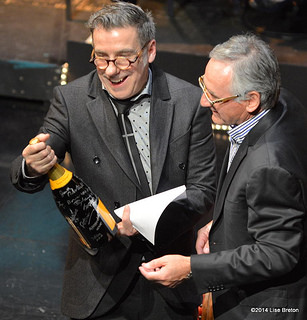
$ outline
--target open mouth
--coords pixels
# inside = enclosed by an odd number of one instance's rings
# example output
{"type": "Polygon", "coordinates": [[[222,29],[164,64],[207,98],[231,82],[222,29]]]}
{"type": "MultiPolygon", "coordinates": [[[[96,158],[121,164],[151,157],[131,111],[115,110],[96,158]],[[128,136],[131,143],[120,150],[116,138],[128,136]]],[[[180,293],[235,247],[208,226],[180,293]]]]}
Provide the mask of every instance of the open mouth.
{"type": "Polygon", "coordinates": [[[128,77],[127,76],[123,78],[117,80],[113,79],[111,80],[110,78],[109,80],[113,87],[114,86],[118,86],[124,83],[128,77]]]}

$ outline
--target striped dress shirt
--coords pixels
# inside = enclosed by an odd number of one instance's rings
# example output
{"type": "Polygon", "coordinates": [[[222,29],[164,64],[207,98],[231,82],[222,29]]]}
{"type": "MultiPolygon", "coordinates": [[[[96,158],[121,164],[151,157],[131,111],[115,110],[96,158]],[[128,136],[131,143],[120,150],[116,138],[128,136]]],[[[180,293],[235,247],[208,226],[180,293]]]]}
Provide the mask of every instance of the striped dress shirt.
{"type": "Polygon", "coordinates": [[[238,125],[231,126],[231,128],[228,132],[230,144],[230,150],[229,155],[228,166],[227,171],[228,171],[233,160],[241,144],[246,136],[254,126],[256,126],[260,119],[264,117],[270,110],[271,109],[265,109],[255,116],[244,122],[239,125],[238,125]]]}

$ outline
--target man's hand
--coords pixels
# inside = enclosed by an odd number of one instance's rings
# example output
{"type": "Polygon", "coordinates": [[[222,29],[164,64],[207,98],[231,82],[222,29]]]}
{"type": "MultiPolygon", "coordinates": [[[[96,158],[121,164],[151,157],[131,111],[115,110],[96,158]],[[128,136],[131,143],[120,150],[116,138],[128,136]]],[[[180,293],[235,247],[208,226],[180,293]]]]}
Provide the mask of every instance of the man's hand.
{"type": "Polygon", "coordinates": [[[196,243],[196,250],[198,254],[207,254],[210,252],[209,245],[209,233],[212,226],[212,222],[214,221],[210,221],[210,222],[198,231],[198,235],[196,243]]]}
{"type": "Polygon", "coordinates": [[[147,263],[143,263],[139,268],[139,269],[143,276],[149,280],[155,281],[165,286],[173,288],[186,279],[187,279],[189,274],[191,270],[190,261],[190,257],[187,257],[179,255],[167,255],[160,258],[151,261],[147,263]]]}
{"type": "Polygon", "coordinates": [[[35,144],[30,144],[23,150],[22,155],[25,160],[26,168],[26,174],[31,177],[32,176],[40,176],[48,173],[48,171],[57,163],[57,158],[53,149],[49,146],[46,143],[50,136],[49,134],[40,134],[36,137],[38,142],[34,143],[35,144]]]}
{"type": "Polygon", "coordinates": [[[130,207],[127,205],[126,205],[123,212],[122,221],[117,225],[119,234],[128,236],[132,236],[138,233],[138,232],[133,226],[130,220],[130,207]]]}

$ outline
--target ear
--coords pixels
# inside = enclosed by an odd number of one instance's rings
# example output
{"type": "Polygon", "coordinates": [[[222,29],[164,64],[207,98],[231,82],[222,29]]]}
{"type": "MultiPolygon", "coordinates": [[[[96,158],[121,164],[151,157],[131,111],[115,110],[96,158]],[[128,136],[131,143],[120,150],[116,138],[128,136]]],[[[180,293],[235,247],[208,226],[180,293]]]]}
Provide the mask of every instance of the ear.
{"type": "Polygon", "coordinates": [[[260,105],[260,93],[256,91],[252,91],[248,93],[249,97],[249,99],[247,101],[248,103],[246,107],[247,112],[251,113],[249,114],[254,114],[259,109],[260,105]]]}
{"type": "Polygon", "coordinates": [[[151,40],[149,44],[148,51],[148,62],[151,63],[155,60],[156,54],[156,40],[151,40]]]}

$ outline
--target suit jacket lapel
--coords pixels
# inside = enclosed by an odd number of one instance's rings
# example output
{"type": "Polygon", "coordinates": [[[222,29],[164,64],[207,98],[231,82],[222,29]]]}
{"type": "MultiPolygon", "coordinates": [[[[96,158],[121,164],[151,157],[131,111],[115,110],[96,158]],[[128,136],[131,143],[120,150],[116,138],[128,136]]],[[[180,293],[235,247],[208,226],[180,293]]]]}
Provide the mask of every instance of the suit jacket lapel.
{"type": "Polygon", "coordinates": [[[230,145],[229,144],[225,154],[221,168],[220,172],[219,177],[217,188],[216,199],[218,198],[222,188],[225,177],[227,173],[228,162],[230,149],[230,145]]]}
{"type": "Polygon", "coordinates": [[[114,159],[123,170],[130,179],[134,182],[136,186],[140,189],[140,187],[132,167],[129,156],[123,141],[119,127],[117,124],[117,118],[115,114],[112,106],[106,94],[102,89],[100,80],[96,74],[89,92],[89,95],[95,98],[88,103],[87,102],[87,107],[93,121],[98,131],[101,138],[102,139],[112,155],[113,155],[114,159]]]}
{"type": "Polygon", "coordinates": [[[153,75],[153,87],[150,114],[150,137],[151,159],[152,180],[153,192],[155,194],[157,190],[165,160],[168,146],[173,117],[174,107],[171,101],[171,97],[169,92],[165,74],[161,71],[152,67],[153,75]]]}
{"type": "Polygon", "coordinates": [[[271,128],[280,116],[283,109],[281,105],[277,104],[266,116],[262,118],[256,126],[251,130],[243,141],[236,154],[233,160],[228,172],[226,174],[229,154],[229,150],[225,156],[223,164],[219,181],[217,198],[216,199],[216,204],[214,212],[213,217],[215,223],[222,212],[227,191],[234,176],[238,168],[245,157],[249,148],[257,143],[259,139],[267,130],[271,128]]]}
{"type": "Polygon", "coordinates": [[[248,146],[248,138],[246,137],[239,148],[232,162],[228,172],[227,171],[229,152],[227,152],[227,156],[225,156],[221,173],[224,176],[220,176],[216,204],[213,216],[214,223],[217,220],[222,211],[227,191],[235,173],[241,162],[247,154],[248,146]]]}

